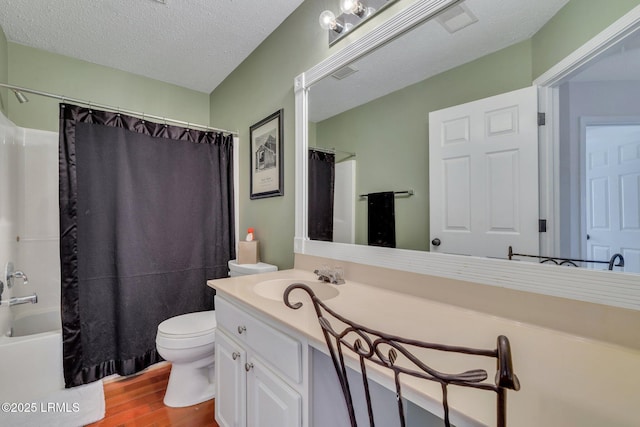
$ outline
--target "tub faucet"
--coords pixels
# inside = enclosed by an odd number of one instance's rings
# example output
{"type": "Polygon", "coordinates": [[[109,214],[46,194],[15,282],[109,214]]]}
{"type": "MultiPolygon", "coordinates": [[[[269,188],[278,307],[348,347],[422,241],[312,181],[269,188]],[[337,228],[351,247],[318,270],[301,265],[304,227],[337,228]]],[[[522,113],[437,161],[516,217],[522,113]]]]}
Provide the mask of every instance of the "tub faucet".
{"type": "Polygon", "coordinates": [[[314,272],[318,277],[319,280],[337,285],[345,283],[343,269],[340,267],[336,267],[333,269],[326,267],[314,270],[314,272]]]}
{"type": "Polygon", "coordinates": [[[3,300],[5,301],[0,300],[0,305],[4,305],[6,304],[9,306],[18,305],[27,303],[31,303],[34,304],[38,302],[38,299],[37,294],[34,293],[33,295],[20,297],[12,297],[8,300],[3,300]]]}

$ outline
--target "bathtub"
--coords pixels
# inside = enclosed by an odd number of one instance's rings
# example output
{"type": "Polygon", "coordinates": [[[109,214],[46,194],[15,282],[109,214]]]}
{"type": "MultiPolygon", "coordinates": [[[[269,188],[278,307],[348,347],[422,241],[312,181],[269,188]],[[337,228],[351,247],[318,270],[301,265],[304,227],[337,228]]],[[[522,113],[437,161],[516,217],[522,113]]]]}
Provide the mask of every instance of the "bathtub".
{"type": "Polygon", "coordinates": [[[103,418],[105,410],[103,386],[101,381],[65,390],[62,366],[62,340],[59,310],[38,308],[32,310],[14,315],[10,335],[0,336],[0,425],[21,426],[80,426],[103,418]]]}

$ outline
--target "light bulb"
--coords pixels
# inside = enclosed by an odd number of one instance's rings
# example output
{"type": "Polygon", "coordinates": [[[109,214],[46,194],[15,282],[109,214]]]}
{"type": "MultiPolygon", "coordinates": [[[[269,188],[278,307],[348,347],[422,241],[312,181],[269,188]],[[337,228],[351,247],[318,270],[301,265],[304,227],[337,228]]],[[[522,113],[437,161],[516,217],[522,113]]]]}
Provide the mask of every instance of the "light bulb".
{"type": "Polygon", "coordinates": [[[340,5],[341,11],[346,14],[353,14],[361,17],[363,14],[365,9],[362,3],[358,0],[341,0],[340,5]]]}
{"type": "Polygon", "coordinates": [[[333,29],[336,25],[336,18],[334,14],[334,13],[329,10],[325,10],[320,14],[319,21],[321,27],[326,30],[333,29]]]}
{"type": "Polygon", "coordinates": [[[321,14],[319,18],[319,22],[321,27],[326,30],[332,30],[338,33],[342,33],[344,26],[336,20],[334,13],[328,10],[324,10],[321,14]]]}

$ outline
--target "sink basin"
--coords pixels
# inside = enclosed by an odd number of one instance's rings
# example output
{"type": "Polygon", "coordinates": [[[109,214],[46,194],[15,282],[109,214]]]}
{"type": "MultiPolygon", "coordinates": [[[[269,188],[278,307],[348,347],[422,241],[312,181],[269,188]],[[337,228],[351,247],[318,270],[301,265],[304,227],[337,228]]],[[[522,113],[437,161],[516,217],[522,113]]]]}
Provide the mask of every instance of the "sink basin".
{"type": "MultiPolygon", "coordinates": [[[[336,297],[340,291],[333,285],[323,282],[305,280],[285,279],[275,279],[257,283],[253,288],[254,292],[262,297],[269,299],[283,302],[284,292],[289,285],[296,283],[301,283],[307,285],[315,294],[319,299],[324,300],[336,297]]],[[[311,301],[308,295],[304,290],[298,289],[290,293],[290,302],[301,302],[305,303],[311,301]]]]}

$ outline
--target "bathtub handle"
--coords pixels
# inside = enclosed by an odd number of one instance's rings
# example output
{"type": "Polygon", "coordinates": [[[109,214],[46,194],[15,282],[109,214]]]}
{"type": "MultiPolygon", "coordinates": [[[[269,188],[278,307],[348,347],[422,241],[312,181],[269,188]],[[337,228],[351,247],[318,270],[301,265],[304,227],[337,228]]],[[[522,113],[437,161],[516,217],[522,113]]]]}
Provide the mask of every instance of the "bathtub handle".
{"type": "Polygon", "coordinates": [[[25,273],[19,270],[12,273],[11,278],[20,279],[22,279],[24,285],[27,285],[28,283],[28,279],[25,273]]]}
{"type": "Polygon", "coordinates": [[[7,287],[10,289],[13,285],[13,278],[21,279],[25,285],[28,284],[28,279],[26,274],[22,271],[18,270],[14,271],[14,266],[12,262],[7,262],[5,266],[4,277],[7,283],[7,287]]]}

